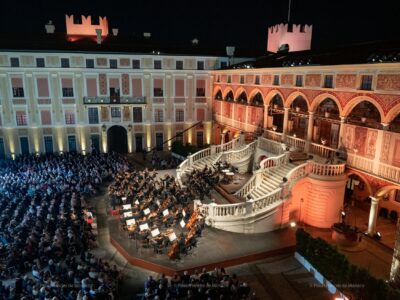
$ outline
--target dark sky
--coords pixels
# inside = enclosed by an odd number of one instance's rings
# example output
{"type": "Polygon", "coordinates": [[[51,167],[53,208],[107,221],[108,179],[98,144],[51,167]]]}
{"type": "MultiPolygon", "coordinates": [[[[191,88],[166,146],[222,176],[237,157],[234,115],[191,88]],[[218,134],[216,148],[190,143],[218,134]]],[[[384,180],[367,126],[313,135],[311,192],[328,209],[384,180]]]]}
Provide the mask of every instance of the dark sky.
{"type": "MultiPolygon", "coordinates": [[[[237,47],[253,49],[266,49],[267,27],[287,20],[288,1],[256,0],[226,1],[214,0],[197,1],[167,0],[80,0],[24,0],[2,0],[0,4],[0,26],[2,32],[43,32],[45,23],[51,19],[56,25],[56,31],[65,31],[64,13],[103,15],[107,16],[110,26],[120,28],[120,33],[126,35],[140,34],[145,31],[151,32],[154,38],[163,42],[185,42],[197,37],[203,46],[213,45],[218,46],[233,45],[237,47]]],[[[388,0],[377,1],[345,0],[292,0],[292,22],[313,24],[313,48],[326,47],[365,41],[388,39],[400,39],[399,11],[400,1],[388,0]]]]}

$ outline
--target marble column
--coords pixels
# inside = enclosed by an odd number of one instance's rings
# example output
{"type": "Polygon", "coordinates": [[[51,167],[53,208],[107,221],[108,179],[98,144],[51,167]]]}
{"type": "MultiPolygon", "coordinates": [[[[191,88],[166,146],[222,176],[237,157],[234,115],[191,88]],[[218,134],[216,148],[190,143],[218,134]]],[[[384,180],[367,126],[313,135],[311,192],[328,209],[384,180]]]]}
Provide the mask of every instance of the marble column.
{"type": "Polygon", "coordinates": [[[340,122],[339,137],[338,136],[339,140],[338,147],[339,148],[343,147],[343,143],[342,141],[344,126],[346,119],[346,117],[342,116],[340,116],[340,122]]]}
{"type": "Polygon", "coordinates": [[[312,143],[313,130],[314,124],[314,115],[315,113],[310,111],[309,113],[308,124],[307,133],[307,137],[305,145],[305,150],[304,150],[306,153],[309,152],[310,148],[310,144],[312,143]]]}
{"type": "Polygon", "coordinates": [[[282,142],[284,142],[286,134],[287,134],[287,130],[289,117],[289,113],[290,109],[289,107],[285,107],[284,110],[284,114],[283,127],[282,142]]]}
{"type": "Polygon", "coordinates": [[[379,199],[374,197],[370,196],[371,202],[370,212],[369,216],[368,229],[368,234],[372,236],[373,235],[375,234],[376,228],[376,222],[378,214],[378,207],[379,199]]]}

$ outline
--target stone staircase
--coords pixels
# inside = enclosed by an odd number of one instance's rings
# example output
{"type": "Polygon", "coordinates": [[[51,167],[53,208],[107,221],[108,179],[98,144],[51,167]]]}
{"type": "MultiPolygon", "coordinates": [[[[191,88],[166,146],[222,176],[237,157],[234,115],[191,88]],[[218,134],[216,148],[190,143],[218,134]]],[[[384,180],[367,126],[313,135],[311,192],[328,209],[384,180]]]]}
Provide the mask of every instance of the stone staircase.
{"type": "Polygon", "coordinates": [[[258,187],[254,188],[250,194],[252,199],[257,199],[262,197],[278,189],[282,183],[282,179],[288,175],[289,171],[297,166],[293,164],[289,163],[286,165],[281,165],[280,167],[274,168],[269,169],[268,175],[263,175],[261,183],[258,187]]]}

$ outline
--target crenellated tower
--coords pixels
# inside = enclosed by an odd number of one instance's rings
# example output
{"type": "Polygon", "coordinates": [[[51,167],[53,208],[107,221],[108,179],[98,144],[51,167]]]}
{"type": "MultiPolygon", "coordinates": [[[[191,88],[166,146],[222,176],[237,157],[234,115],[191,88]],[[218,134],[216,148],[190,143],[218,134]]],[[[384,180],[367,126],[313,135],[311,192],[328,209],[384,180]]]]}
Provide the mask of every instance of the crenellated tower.
{"type": "Polygon", "coordinates": [[[268,36],[267,51],[275,53],[279,51],[293,52],[298,51],[311,50],[312,30],[312,25],[288,24],[282,24],[275,25],[268,28],[268,36]]]}
{"type": "Polygon", "coordinates": [[[100,32],[102,37],[106,37],[109,32],[108,25],[108,21],[106,17],[99,17],[99,24],[92,24],[92,20],[91,16],[81,16],[82,21],[79,25],[74,22],[74,15],[65,15],[67,35],[70,36],[96,36],[98,32],[100,32]],[[101,29],[101,31],[97,31],[95,30],[101,29]]]}

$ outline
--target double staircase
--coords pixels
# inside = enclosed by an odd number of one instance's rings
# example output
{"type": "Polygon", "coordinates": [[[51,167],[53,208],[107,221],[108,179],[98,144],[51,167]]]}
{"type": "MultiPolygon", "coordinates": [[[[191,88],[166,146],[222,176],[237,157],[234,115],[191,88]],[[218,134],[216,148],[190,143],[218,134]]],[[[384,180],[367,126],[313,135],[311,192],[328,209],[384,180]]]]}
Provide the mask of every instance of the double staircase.
{"type": "Polygon", "coordinates": [[[290,164],[280,166],[279,168],[270,169],[268,173],[262,176],[262,180],[259,186],[255,187],[249,194],[252,199],[258,199],[275,191],[281,187],[279,186],[283,183],[283,178],[286,177],[291,170],[296,167],[294,164],[288,163],[290,164]]]}

